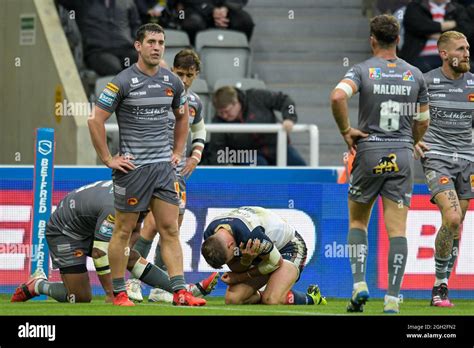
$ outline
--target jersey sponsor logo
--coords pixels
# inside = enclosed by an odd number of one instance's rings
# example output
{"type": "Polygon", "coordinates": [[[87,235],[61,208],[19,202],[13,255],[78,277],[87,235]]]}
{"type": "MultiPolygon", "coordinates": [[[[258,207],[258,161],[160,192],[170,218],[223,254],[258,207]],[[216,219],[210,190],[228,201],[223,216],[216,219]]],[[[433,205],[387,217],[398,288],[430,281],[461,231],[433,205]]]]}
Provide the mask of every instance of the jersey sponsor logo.
{"type": "Polygon", "coordinates": [[[112,106],[114,102],[117,95],[116,93],[111,91],[106,88],[101,94],[99,97],[99,102],[107,106],[112,106]]]}
{"type": "Polygon", "coordinates": [[[109,214],[106,219],[107,221],[111,223],[115,223],[115,219],[114,215],[110,214],[109,214]]]}
{"type": "Polygon", "coordinates": [[[431,97],[436,98],[446,98],[446,94],[442,93],[433,93],[428,95],[431,97]]]}
{"type": "Polygon", "coordinates": [[[439,178],[439,184],[444,185],[448,184],[449,182],[449,178],[445,176],[443,176],[439,178]]]}
{"type": "Polygon", "coordinates": [[[474,86],[474,80],[468,80],[466,81],[468,86],[474,86]]]}
{"type": "Polygon", "coordinates": [[[409,81],[414,82],[415,80],[413,75],[411,71],[410,70],[406,70],[408,71],[404,72],[402,76],[404,82],[405,81],[409,81]]]}
{"type": "Polygon", "coordinates": [[[148,84],[148,88],[152,89],[155,88],[162,88],[160,84],[156,83],[157,84],[149,85],[148,84]]]}
{"type": "Polygon", "coordinates": [[[133,206],[137,204],[138,204],[138,199],[134,197],[131,197],[133,198],[129,198],[127,201],[127,204],[133,206]]]}
{"type": "Polygon", "coordinates": [[[435,179],[436,177],[436,172],[434,171],[428,171],[426,174],[426,178],[428,182],[429,182],[435,179]]]}
{"type": "Polygon", "coordinates": [[[147,94],[147,92],[145,91],[136,91],[134,92],[130,92],[129,95],[132,96],[143,96],[147,94]]]}
{"type": "Polygon", "coordinates": [[[440,82],[440,78],[434,78],[433,81],[434,84],[439,84],[440,82]]]}
{"type": "Polygon", "coordinates": [[[377,174],[378,175],[386,173],[394,172],[398,172],[399,168],[397,162],[396,163],[397,158],[396,154],[393,154],[393,153],[383,157],[378,161],[378,163],[373,169],[373,174],[377,174]]]}
{"type": "Polygon", "coordinates": [[[463,93],[463,89],[461,88],[452,88],[448,90],[450,91],[448,92],[453,93],[463,93]]]}
{"type": "Polygon", "coordinates": [[[396,68],[397,66],[397,64],[395,63],[388,63],[387,66],[389,68],[396,68]]]}
{"type": "Polygon", "coordinates": [[[469,94],[468,98],[469,102],[474,102],[474,94],[469,94]]]}
{"type": "Polygon", "coordinates": [[[100,227],[99,232],[103,235],[107,237],[111,237],[112,235],[113,230],[114,226],[114,223],[111,223],[106,220],[107,221],[104,221],[100,227]]]}
{"type": "Polygon", "coordinates": [[[381,69],[379,68],[369,68],[369,79],[374,80],[380,80],[382,76],[381,75],[381,69]]]}
{"type": "Polygon", "coordinates": [[[411,91],[411,86],[396,85],[382,84],[374,84],[373,87],[373,94],[392,95],[398,95],[409,96],[411,91]]]}
{"type": "Polygon", "coordinates": [[[132,83],[137,84],[139,82],[138,78],[134,77],[131,79],[132,83]]]}
{"type": "Polygon", "coordinates": [[[169,76],[168,75],[164,75],[163,78],[163,79],[165,82],[169,82],[169,76]]]}

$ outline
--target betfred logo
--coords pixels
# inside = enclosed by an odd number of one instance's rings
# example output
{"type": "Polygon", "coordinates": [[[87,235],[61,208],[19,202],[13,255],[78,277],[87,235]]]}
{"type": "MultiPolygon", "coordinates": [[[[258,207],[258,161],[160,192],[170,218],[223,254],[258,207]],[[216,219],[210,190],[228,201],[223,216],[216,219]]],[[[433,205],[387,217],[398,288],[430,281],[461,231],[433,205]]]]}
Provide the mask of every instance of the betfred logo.
{"type": "MultiPolygon", "coordinates": [[[[435,278],[435,264],[434,260],[436,235],[442,223],[441,214],[436,205],[429,203],[430,195],[414,195],[411,208],[408,213],[407,224],[408,255],[406,268],[401,290],[428,290],[432,288],[435,278]]],[[[472,201],[464,221],[461,236],[458,257],[449,281],[449,290],[474,290],[474,254],[472,250],[474,243],[474,203],[472,201]]],[[[389,243],[382,212],[382,203],[379,201],[379,208],[380,216],[378,230],[378,277],[378,288],[387,289],[388,281],[388,271],[387,260],[389,249],[389,243]]]]}

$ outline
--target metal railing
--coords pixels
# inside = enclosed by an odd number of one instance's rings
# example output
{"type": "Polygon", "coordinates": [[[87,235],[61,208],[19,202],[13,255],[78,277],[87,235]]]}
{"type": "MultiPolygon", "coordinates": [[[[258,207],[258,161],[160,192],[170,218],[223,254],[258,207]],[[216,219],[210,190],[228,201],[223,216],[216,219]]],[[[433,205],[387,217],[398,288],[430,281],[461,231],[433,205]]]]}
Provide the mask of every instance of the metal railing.
{"type": "MultiPolygon", "coordinates": [[[[277,133],[277,166],[287,166],[287,133],[281,124],[206,124],[206,129],[208,133],[277,133]]],[[[308,132],[310,140],[310,152],[309,167],[317,167],[319,164],[319,130],[317,126],[312,124],[295,124],[291,133],[308,132]]],[[[105,126],[107,132],[118,132],[118,124],[106,124],[105,126]]]]}

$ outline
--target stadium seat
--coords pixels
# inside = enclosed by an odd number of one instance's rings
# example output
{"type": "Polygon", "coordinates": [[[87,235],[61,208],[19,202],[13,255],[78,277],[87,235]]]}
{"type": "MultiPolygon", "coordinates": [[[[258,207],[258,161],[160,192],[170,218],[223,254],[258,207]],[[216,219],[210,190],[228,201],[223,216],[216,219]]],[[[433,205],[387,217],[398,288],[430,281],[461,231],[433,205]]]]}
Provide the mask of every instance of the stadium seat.
{"type": "Polygon", "coordinates": [[[197,94],[198,94],[201,99],[203,106],[203,111],[204,119],[205,123],[210,122],[210,109],[212,109],[212,104],[211,102],[209,89],[207,84],[205,80],[203,79],[197,78],[193,83],[191,90],[197,94]]]}
{"type": "MultiPolygon", "coordinates": [[[[107,142],[110,150],[113,155],[117,154],[119,151],[119,135],[118,131],[114,132],[108,131],[107,134],[107,142]]],[[[115,76],[107,76],[101,77],[96,80],[95,89],[95,96],[97,100],[106,86],[115,76]]],[[[114,112],[106,122],[106,124],[117,124],[117,120],[114,112]]]]}
{"type": "Polygon", "coordinates": [[[215,91],[221,87],[230,85],[238,88],[244,90],[252,89],[253,88],[262,89],[266,89],[266,85],[264,81],[258,79],[248,78],[224,78],[217,80],[217,81],[214,86],[214,91],[215,91]]]}
{"type": "Polygon", "coordinates": [[[203,63],[201,75],[207,82],[209,86],[213,87],[218,79],[227,77],[240,78],[248,77],[250,72],[250,67],[251,51],[246,36],[240,32],[229,30],[212,29],[199,32],[196,37],[196,49],[203,63]]]}
{"type": "Polygon", "coordinates": [[[169,67],[172,67],[175,55],[183,49],[191,47],[190,43],[189,38],[186,32],[178,30],[166,29],[165,48],[164,58],[169,67]]]}

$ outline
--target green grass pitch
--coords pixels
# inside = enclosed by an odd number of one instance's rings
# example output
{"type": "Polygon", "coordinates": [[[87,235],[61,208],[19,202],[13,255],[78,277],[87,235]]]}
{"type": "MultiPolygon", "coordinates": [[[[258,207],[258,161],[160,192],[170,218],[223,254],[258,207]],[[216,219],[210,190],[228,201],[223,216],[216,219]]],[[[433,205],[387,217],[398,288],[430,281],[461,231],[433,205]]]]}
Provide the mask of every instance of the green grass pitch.
{"type": "MultiPolygon", "coordinates": [[[[143,302],[133,307],[122,308],[106,304],[103,297],[95,297],[91,303],[86,304],[78,303],[74,304],[58,303],[53,300],[41,301],[30,301],[23,303],[10,303],[10,295],[2,294],[0,298],[0,315],[31,316],[58,315],[86,316],[105,315],[172,315],[181,316],[185,315],[200,316],[245,316],[249,315],[278,316],[356,315],[382,315],[383,300],[373,299],[366,304],[364,313],[348,314],[345,309],[347,300],[329,298],[327,306],[275,306],[259,305],[231,306],[225,305],[222,297],[207,297],[208,303],[203,307],[178,307],[168,304],[143,302]]],[[[456,306],[452,308],[435,308],[429,306],[429,300],[414,300],[406,299],[401,306],[401,315],[441,316],[448,315],[474,315],[474,300],[453,300],[456,306]]]]}

